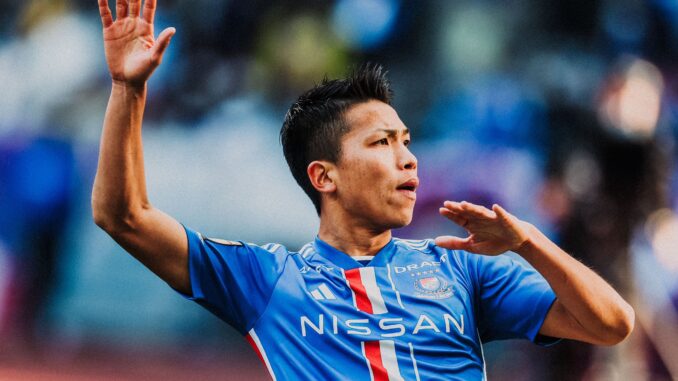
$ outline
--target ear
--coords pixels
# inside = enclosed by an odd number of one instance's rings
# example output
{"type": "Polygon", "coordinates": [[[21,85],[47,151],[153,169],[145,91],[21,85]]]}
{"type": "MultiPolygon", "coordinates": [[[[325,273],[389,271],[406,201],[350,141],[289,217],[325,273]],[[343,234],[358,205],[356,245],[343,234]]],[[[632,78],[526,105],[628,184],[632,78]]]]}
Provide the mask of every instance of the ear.
{"type": "Polygon", "coordinates": [[[320,193],[333,193],[336,189],[336,185],[333,179],[335,166],[331,163],[326,161],[312,161],[307,168],[307,174],[313,187],[320,193]]]}

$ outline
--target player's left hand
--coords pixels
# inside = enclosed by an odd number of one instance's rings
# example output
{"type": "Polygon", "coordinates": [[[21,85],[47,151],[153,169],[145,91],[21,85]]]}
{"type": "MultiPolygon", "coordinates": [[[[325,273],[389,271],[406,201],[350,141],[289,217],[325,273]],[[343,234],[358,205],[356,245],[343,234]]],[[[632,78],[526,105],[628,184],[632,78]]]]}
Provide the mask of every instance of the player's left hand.
{"type": "Polygon", "coordinates": [[[470,235],[465,238],[450,236],[441,236],[434,239],[437,245],[448,249],[463,250],[473,253],[489,255],[498,255],[508,251],[516,251],[528,240],[531,225],[513,216],[497,204],[493,205],[492,210],[467,202],[460,202],[446,201],[439,211],[442,216],[446,217],[465,229],[470,235]]]}

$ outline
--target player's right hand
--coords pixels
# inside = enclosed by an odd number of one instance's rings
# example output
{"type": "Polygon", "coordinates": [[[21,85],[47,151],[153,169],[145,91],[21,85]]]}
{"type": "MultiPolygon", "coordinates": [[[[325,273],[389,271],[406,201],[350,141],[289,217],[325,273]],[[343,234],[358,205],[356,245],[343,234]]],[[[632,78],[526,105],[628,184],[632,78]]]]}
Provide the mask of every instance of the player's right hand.
{"type": "Polygon", "coordinates": [[[153,72],[159,65],[172,37],[175,33],[175,28],[168,28],[162,31],[156,40],[154,36],[154,18],[157,0],[145,0],[142,13],[141,4],[142,0],[116,0],[116,19],[114,20],[107,0],[98,0],[100,14],[103,26],[103,34],[106,59],[113,81],[134,86],[143,86],[153,72]]]}

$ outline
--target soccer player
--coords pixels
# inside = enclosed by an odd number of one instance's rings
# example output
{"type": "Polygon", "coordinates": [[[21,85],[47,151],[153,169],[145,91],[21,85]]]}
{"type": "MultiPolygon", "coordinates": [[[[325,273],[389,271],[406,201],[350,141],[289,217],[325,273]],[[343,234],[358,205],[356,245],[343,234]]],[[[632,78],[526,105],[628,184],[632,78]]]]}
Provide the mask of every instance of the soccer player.
{"type": "Polygon", "coordinates": [[[153,22],[156,0],[146,0],[142,9],[141,0],[117,0],[115,21],[106,0],[99,0],[106,57],[112,78],[112,90],[104,122],[98,168],[92,198],[94,220],[126,250],[183,295],[199,303],[241,332],[255,349],[274,380],[484,380],[483,341],[522,337],[544,345],[563,337],[603,345],[613,345],[624,339],[633,329],[634,311],[602,278],[561,250],[537,229],[496,205],[490,209],[469,203],[446,201],[440,209],[440,214],[469,231],[466,238],[446,236],[430,240],[412,241],[393,238],[390,230],[410,223],[418,186],[417,161],[409,150],[409,132],[390,105],[391,89],[379,66],[365,66],[343,80],[324,81],[301,96],[287,113],[281,133],[284,153],[293,175],[315,205],[321,222],[317,238],[295,253],[276,243],[262,246],[241,242],[210,239],[184,226],[151,205],[146,194],[141,135],[147,80],[160,62],[175,30],[169,27],[154,39],[153,22]],[[514,250],[533,266],[528,268],[501,254],[514,250]]]}

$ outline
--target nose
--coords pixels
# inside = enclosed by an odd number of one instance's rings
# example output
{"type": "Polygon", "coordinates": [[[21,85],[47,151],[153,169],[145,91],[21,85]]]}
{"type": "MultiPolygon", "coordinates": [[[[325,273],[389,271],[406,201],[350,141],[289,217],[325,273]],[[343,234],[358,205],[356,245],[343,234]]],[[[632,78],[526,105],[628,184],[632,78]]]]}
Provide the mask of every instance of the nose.
{"type": "Polygon", "coordinates": [[[417,159],[414,154],[410,151],[408,147],[402,144],[400,152],[399,159],[399,163],[398,168],[406,170],[413,170],[417,168],[417,159]]]}

